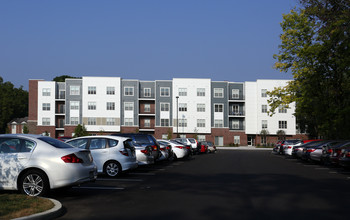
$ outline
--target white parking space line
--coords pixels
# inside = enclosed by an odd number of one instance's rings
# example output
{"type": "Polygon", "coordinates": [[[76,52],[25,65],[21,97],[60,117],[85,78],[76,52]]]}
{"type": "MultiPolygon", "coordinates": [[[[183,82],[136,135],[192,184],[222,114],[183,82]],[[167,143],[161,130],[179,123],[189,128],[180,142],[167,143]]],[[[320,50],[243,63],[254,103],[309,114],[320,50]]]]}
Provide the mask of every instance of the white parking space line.
{"type": "Polygon", "coordinates": [[[79,189],[91,189],[106,190],[123,190],[126,188],[116,187],[74,187],[72,188],[79,189]]]}
{"type": "Polygon", "coordinates": [[[129,175],[139,175],[152,176],[157,174],[154,173],[129,173],[129,175]]]}
{"type": "Polygon", "coordinates": [[[111,179],[103,178],[99,178],[95,181],[112,181],[119,182],[117,181],[126,182],[140,182],[144,181],[141,179],[111,179]]]}

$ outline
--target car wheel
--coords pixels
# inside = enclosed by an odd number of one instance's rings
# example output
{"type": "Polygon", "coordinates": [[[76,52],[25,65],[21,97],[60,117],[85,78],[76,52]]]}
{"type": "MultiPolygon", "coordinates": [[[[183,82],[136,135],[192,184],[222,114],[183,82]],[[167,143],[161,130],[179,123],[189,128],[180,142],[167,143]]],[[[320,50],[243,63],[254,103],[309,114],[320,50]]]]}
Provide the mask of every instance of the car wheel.
{"type": "Polygon", "coordinates": [[[49,190],[49,181],[47,177],[42,171],[36,170],[28,170],[27,172],[22,175],[19,181],[19,189],[21,193],[31,196],[42,196],[47,194],[49,190]]]}
{"type": "Polygon", "coordinates": [[[118,162],[114,161],[110,161],[106,163],[104,171],[109,177],[115,177],[120,175],[122,171],[121,165],[118,162]]]}

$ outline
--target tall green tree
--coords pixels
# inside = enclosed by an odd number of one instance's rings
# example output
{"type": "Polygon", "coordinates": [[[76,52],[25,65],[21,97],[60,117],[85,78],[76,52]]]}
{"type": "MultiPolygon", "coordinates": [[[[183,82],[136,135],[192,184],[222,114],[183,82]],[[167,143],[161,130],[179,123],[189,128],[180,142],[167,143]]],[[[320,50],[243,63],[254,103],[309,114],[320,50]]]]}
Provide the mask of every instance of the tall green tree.
{"type": "Polygon", "coordinates": [[[288,106],[292,102],[296,102],[296,116],[301,129],[306,129],[313,136],[321,136],[325,138],[349,138],[350,134],[350,38],[349,34],[350,30],[350,1],[346,0],[300,0],[301,7],[293,10],[288,14],[283,15],[281,41],[279,54],[273,56],[277,59],[274,67],[282,72],[291,72],[294,79],[285,88],[277,88],[273,91],[269,92],[270,97],[271,115],[281,105],[288,106]]]}
{"type": "Polygon", "coordinates": [[[0,133],[5,133],[6,131],[7,123],[11,121],[12,119],[17,118],[28,116],[28,92],[21,87],[16,89],[11,82],[4,82],[2,77],[0,77],[0,133]]]}
{"type": "Polygon", "coordinates": [[[89,135],[87,131],[85,126],[80,124],[78,124],[74,131],[75,135],[74,133],[74,137],[88,136],[89,135]]]}

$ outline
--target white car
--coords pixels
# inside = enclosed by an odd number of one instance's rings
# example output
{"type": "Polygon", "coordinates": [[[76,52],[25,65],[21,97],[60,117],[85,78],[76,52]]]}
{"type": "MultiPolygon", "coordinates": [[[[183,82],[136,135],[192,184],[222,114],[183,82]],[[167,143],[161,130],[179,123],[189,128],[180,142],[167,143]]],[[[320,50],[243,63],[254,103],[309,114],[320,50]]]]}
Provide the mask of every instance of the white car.
{"type": "Polygon", "coordinates": [[[96,180],[97,176],[97,168],[94,162],[91,154],[89,150],[77,149],[61,141],[45,136],[37,135],[10,134],[6,135],[0,135],[0,189],[11,190],[17,190],[30,196],[42,196],[47,194],[50,189],[62,188],[96,180]]]}
{"type": "Polygon", "coordinates": [[[293,150],[294,147],[299,146],[303,144],[303,141],[297,139],[295,140],[288,140],[284,141],[283,146],[283,154],[287,156],[292,156],[293,150]]]}
{"type": "Polygon", "coordinates": [[[138,163],[138,165],[145,165],[154,164],[154,157],[152,153],[153,151],[152,147],[148,146],[139,146],[136,144],[134,144],[135,148],[136,155],[136,159],[138,163]]]}
{"type": "Polygon", "coordinates": [[[132,140],[129,138],[114,136],[85,136],[68,140],[66,143],[78,148],[86,149],[90,150],[93,158],[97,166],[98,173],[104,173],[111,177],[115,177],[120,175],[124,171],[125,171],[137,168],[138,164],[136,158],[135,152],[135,148],[132,143],[132,140]]]}
{"type": "Polygon", "coordinates": [[[164,145],[169,144],[173,147],[172,148],[174,155],[175,158],[183,158],[187,156],[189,156],[190,152],[186,147],[186,146],[176,141],[170,140],[157,140],[158,142],[159,143],[164,145]]]}

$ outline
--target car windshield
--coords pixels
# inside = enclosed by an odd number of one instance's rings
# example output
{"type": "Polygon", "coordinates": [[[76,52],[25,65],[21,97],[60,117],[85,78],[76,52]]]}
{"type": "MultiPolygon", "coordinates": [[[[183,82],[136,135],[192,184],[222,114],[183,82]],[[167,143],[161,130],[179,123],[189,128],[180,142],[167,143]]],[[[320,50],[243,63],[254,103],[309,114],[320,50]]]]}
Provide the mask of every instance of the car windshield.
{"type": "Polygon", "coordinates": [[[39,137],[38,139],[47,143],[57,148],[72,148],[74,147],[66,143],[50,137],[42,136],[44,137],[39,137]]]}
{"type": "Polygon", "coordinates": [[[137,144],[149,144],[149,143],[153,144],[153,141],[148,138],[148,136],[139,135],[141,136],[135,135],[134,138],[134,142],[137,144]]]}
{"type": "Polygon", "coordinates": [[[285,141],[285,144],[296,144],[302,142],[299,140],[289,140],[285,141]]]}

